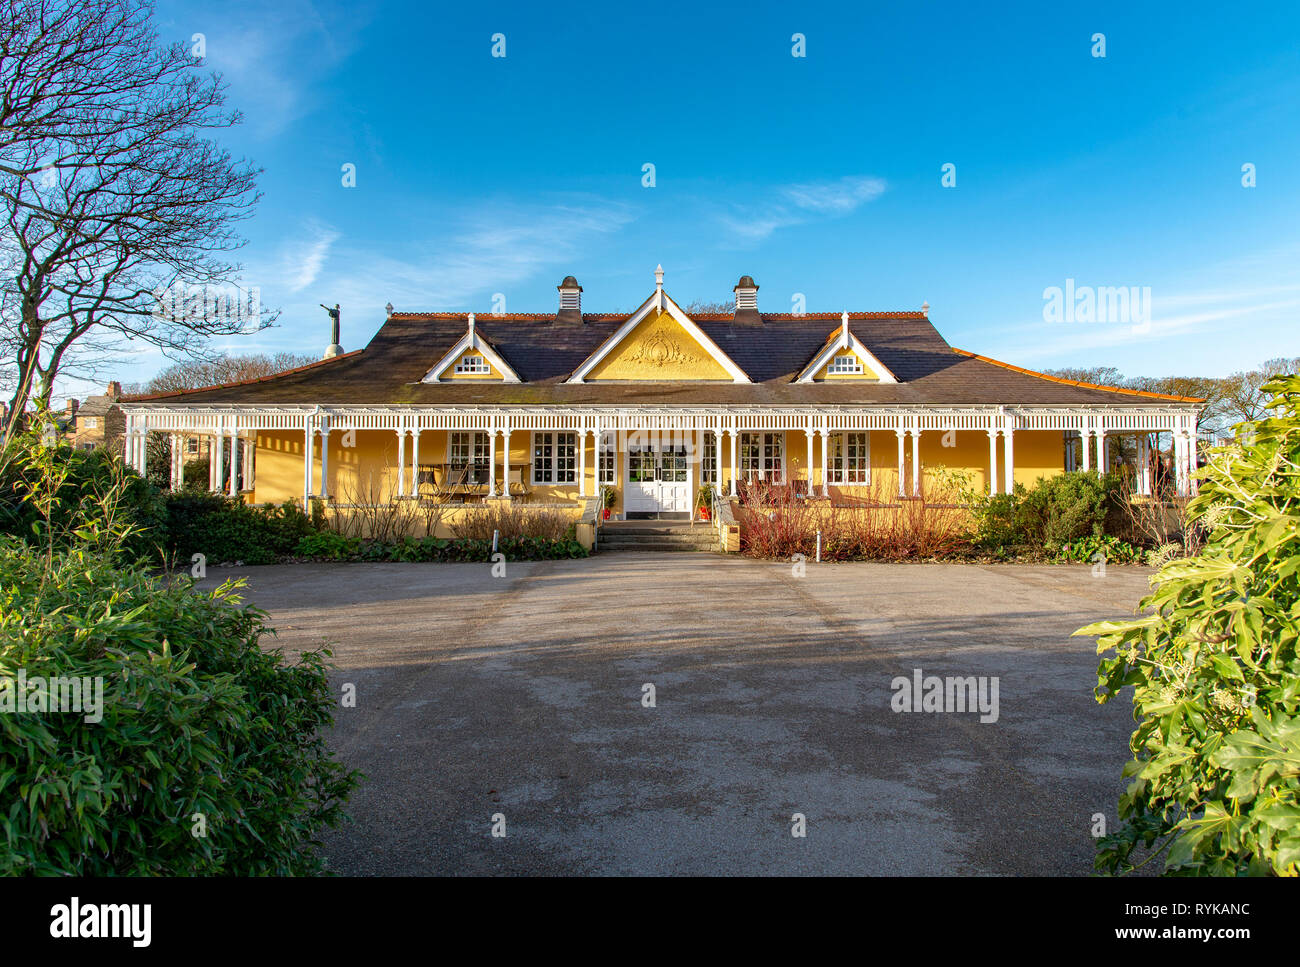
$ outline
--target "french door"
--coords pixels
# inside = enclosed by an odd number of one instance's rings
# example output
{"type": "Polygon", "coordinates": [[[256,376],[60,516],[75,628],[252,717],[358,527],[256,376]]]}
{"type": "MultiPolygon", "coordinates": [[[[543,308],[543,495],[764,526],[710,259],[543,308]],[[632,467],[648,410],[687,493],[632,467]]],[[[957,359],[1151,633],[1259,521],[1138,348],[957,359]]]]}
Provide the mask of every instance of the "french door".
{"type": "Polygon", "coordinates": [[[673,514],[691,514],[691,488],[687,453],[685,445],[664,443],[634,443],[629,445],[626,464],[627,477],[624,501],[625,510],[629,516],[673,514]]]}

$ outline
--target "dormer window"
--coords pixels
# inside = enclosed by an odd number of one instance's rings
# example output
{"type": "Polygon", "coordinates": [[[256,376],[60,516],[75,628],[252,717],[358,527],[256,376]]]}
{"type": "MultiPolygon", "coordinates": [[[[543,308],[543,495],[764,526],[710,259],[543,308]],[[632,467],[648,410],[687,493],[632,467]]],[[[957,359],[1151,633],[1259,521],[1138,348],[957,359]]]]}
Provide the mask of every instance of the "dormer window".
{"type": "Polygon", "coordinates": [[[863,374],[863,368],[859,359],[852,353],[842,353],[836,355],[832,360],[827,370],[827,374],[863,374]]]}
{"type": "Polygon", "coordinates": [[[461,358],[455,367],[454,372],[458,374],[483,375],[490,374],[491,370],[482,355],[468,354],[461,358]]]}

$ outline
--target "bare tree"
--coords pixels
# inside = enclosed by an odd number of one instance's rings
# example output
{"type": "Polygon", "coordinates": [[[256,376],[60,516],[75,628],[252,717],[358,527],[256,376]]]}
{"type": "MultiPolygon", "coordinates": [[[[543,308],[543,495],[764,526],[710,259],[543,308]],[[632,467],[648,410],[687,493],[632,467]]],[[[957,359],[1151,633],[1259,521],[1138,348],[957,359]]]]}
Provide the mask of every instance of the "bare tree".
{"type": "Polygon", "coordinates": [[[700,300],[695,300],[682,308],[689,315],[707,315],[714,314],[729,315],[733,314],[735,307],[733,302],[711,302],[700,300]]]}
{"type": "Polygon", "coordinates": [[[1261,389],[1267,382],[1279,375],[1289,375],[1300,372],[1300,358],[1289,358],[1281,357],[1267,360],[1254,370],[1243,372],[1235,372],[1222,381],[1222,409],[1225,422],[1229,427],[1237,423],[1257,420],[1266,415],[1265,405],[1271,397],[1261,389]]]}
{"type": "Polygon", "coordinates": [[[1064,379],[1098,385],[1119,386],[1124,385],[1124,378],[1119,369],[1112,366],[1099,366],[1087,368],[1064,368],[1044,371],[1049,375],[1064,379]]]}
{"type": "Polygon", "coordinates": [[[234,229],[257,202],[256,169],[234,158],[204,135],[238,122],[239,114],[224,109],[224,87],[218,75],[202,76],[199,63],[180,45],[160,46],[151,24],[152,5],[146,0],[0,0],[6,15],[0,23],[0,121],[8,122],[0,142],[0,343],[7,352],[3,364],[12,390],[5,439],[20,425],[29,402],[48,407],[56,377],[64,373],[92,374],[97,361],[137,339],[175,356],[202,354],[211,335],[251,332],[271,322],[256,295],[237,286],[240,268],[229,255],[244,243],[234,229]]]}
{"type": "Polygon", "coordinates": [[[183,361],[171,365],[146,382],[123,387],[126,395],[167,393],[266,377],[315,362],[318,358],[310,355],[281,352],[272,354],[221,355],[213,358],[183,361]]]}

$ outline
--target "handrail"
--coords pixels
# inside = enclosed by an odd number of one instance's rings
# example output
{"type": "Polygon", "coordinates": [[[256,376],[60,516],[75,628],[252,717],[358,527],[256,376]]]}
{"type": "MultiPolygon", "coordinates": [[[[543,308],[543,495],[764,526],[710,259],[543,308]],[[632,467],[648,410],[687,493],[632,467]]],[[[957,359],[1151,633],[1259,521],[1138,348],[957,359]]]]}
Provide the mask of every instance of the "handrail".
{"type": "Polygon", "coordinates": [[[722,553],[727,553],[727,531],[729,527],[735,525],[735,519],[732,510],[730,497],[715,493],[714,508],[714,518],[718,532],[719,548],[722,553]]]}

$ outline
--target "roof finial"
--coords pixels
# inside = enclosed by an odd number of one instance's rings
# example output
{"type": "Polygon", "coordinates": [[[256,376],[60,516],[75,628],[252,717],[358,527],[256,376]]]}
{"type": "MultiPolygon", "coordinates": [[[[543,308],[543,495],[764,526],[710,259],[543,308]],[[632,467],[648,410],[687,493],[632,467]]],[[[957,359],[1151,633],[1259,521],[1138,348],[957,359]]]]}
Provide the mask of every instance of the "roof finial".
{"type": "Polygon", "coordinates": [[[658,290],[662,290],[663,286],[664,271],[661,263],[659,264],[655,270],[656,288],[658,290]]]}
{"type": "Polygon", "coordinates": [[[842,348],[849,348],[849,315],[847,311],[843,311],[841,319],[841,324],[840,344],[842,348]]]}
{"type": "Polygon", "coordinates": [[[928,301],[924,301],[921,307],[922,313],[928,315],[928,311],[930,307],[928,301]]]}
{"type": "Polygon", "coordinates": [[[385,309],[388,317],[391,317],[394,311],[394,307],[391,301],[386,304],[385,309]]]}
{"type": "Polygon", "coordinates": [[[468,315],[468,332],[472,340],[475,336],[475,314],[471,311],[468,315]]]}

